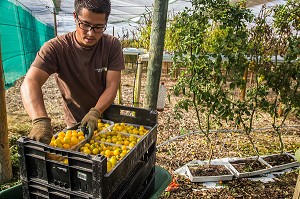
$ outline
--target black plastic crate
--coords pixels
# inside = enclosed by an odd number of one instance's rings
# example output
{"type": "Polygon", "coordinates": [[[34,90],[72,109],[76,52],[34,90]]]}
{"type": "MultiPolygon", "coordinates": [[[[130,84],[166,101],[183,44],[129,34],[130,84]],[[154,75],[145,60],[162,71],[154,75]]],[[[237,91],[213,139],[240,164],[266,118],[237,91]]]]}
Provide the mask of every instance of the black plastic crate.
{"type": "MultiPolygon", "coordinates": [[[[111,105],[104,114],[105,119],[117,122],[122,122],[148,126],[153,127],[128,154],[107,174],[107,158],[100,155],[93,156],[80,153],[76,151],[70,151],[49,146],[23,137],[18,140],[20,160],[21,164],[20,166],[21,170],[20,172],[22,181],[31,182],[36,182],[44,184],[51,188],[55,187],[71,193],[79,193],[84,194],[84,197],[97,198],[107,198],[114,192],[118,191],[124,181],[128,181],[133,184],[140,184],[144,181],[138,180],[130,180],[133,172],[142,172],[143,164],[148,165],[146,173],[141,174],[141,176],[149,176],[145,174],[155,166],[155,153],[157,134],[157,117],[156,112],[149,111],[144,109],[114,105],[111,105]],[[68,165],[52,159],[53,155],[68,159],[68,165]]],[[[126,188],[124,194],[130,192],[130,188],[126,188]]]]}
{"type": "Polygon", "coordinates": [[[112,104],[103,114],[103,118],[116,122],[122,122],[147,126],[153,127],[157,125],[157,111],[151,111],[146,109],[140,108],[130,107],[126,106],[116,105],[112,104]]]}
{"type": "Polygon", "coordinates": [[[148,154],[151,156],[147,156],[147,160],[145,161],[140,161],[147,163],[138,166],[134,169],[132,171],[116,190],[110,195],[110,198],[117,199],[125,199],[130,198],[130,199],[134,198],[134,195],[141,195],[141,193],[143,193],[147,191],[147,185],[154,189],[154,182],[152,185],[149,180],[154,178],[155,170],[155,161],[156,157],[155,155],[155,151],[152,152],[154,153],[148,154]]]}
{"type": "Polygon", "coordinates": [[[65,188],[51,184],[46,184],[41,180],[36,179],[28,181],[22,181],[23,193],[23,198],[28,199],[42,198],[49,199],[64,199],[62,198],[83,199],[105,198],[114,199],[131,199],[135,198],[143,199],[147,198],[147,194],[148,194],[154,189],[155,169],[156,168],[152,166],[155,164],[155,153],[152,153],[147,162],[141,161],[122,182],[117,189],[112,192],[109,196],[105,196],[95,197],[89,194],[85,194],[79,191],[71,191],[65,188]]]}

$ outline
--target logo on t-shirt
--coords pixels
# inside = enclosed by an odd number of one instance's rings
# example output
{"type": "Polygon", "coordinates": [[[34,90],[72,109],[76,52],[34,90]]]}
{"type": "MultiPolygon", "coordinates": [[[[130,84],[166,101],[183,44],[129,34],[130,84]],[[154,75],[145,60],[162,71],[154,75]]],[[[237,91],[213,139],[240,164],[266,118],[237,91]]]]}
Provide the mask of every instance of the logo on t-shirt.
{"type": "Polygon", "coordinates": [[[99,68],[93,69],[98,72],[99,72],[99,73],[103,71],[107,71],[107,67],[102,67],[104,68],[99,68]]]}

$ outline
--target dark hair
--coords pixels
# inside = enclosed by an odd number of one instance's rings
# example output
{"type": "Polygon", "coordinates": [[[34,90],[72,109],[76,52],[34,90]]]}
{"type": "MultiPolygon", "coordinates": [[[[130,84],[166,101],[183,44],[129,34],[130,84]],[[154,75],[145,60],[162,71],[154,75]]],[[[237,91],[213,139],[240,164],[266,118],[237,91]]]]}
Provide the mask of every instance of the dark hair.
{"type": "Polygon", "coordinates": [[[79,15],[81,10],[84,8],[85,8],[90,11],[96,13],[105,13],[106,15],[106,21],[107,21],[111,11],[111,4],[110,0],[75,0],[74,5],[76,14],[79,15]]]}

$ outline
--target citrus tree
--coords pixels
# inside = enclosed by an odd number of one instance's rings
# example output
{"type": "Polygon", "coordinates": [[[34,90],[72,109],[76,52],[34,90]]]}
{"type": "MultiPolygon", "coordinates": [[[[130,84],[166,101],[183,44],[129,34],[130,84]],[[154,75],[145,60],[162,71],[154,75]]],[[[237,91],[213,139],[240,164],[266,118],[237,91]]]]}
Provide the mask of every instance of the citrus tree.
{"type": "Polygon", "coordinates": [[[192,0],[192,9],[187,9],[183,11],[173,24],[171,28],[174,36],[178,41],[174,55],[174,67],[179,67],[183,66],[187,69],[182,71],[173,90],[177,96],[182,96],[182,99],[176,104],[175,109],[177,117],[181,117],[184,110],[187,111],[195,111],[198,123],[198,127],[205,136],[209,147],[209,163],[213,155],[213,146],[210,137],[210,130],[213,125],[222,125],[222,121],[234,120],[236,117],[232,109],[238,104],[238,99],[233,99],[234,94],[236,89],[240,89],[245,83],[243,79],[243,75],[248,63],[246,58],[247,48],[247,28],[246,24],[252,20],[251,12],[241,4],[230,4],[225,0],[216,1],[210,0],[192,0]]]}
{"type": "Polygon", "coordinates": [[[294,111],[299,112],[300,102],[299,100],[300,96],[300,75],[299,71],[300,67],[299,57],[300,53],[299,47],[300,43],[300,24],[299,20],[300,12],[299,1],[295,0],[290,0],[284,5],[279,5],[269,8],[263,7],[259,15],[256,20],[256,24],[252,30],[253,36],[250,41],[252,42],[251,50],[255,56],[255,71],[258,78],[258,83],[265,88],[265,96],[259,105],[261,109],[272,115],[272,127],[278,136],[280,148],[280,152],[282,153],[284,149],[284,145],[281,134],[281,130],[289,114],[294,111]]]}

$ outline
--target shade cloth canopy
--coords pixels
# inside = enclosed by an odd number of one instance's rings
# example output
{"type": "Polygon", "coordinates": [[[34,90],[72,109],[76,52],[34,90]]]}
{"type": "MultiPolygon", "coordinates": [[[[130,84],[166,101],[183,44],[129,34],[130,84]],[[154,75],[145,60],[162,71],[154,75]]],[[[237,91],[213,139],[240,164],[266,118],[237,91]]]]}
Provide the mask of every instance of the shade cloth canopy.
{"type": "MultiPolygon", "coordinates": [[[[74,0],[9,0],[17,4],[21,5],[24,7],[33,15],[38,19],[43,22],[52,26],[54,26],[54,13],[56,13],[57,29],[58,35],[63,34],[67,32],[75,30],[75,24],[74,19],[72,14],[74,10],[74,0]]],[[[123,34],[122,30],[131,30],[136,28],[138,20],[141,20],[144,14],[153,10],[154,0],[111,0],[111,4],[112,8],[111,14],[109,18],[106,33],[110,34],[114,34],[117,36],[123,34]]],[[[254,13],[258,13],[260,9],[262,4],[266,4],[271,6],[277,4],[282,4],[287,1],[281,0],[253,0],[246,4],[252,9],[254,13]]],[[[174,13],[182,11],[186,7],[191,7],[191,2],[188,0],[169,0],[168,11],[174,13]]]]}

